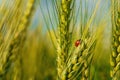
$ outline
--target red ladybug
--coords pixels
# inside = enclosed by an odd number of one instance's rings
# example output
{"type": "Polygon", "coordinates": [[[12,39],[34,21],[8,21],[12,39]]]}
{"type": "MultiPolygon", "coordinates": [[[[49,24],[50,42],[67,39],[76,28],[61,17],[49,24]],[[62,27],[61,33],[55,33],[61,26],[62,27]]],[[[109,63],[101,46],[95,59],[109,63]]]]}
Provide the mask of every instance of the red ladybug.
{"type": "Polygon", "coordinates": [[[81,44],[81,40],[80,39],[75,42],[75,46],[77,47],[81,44]]]}

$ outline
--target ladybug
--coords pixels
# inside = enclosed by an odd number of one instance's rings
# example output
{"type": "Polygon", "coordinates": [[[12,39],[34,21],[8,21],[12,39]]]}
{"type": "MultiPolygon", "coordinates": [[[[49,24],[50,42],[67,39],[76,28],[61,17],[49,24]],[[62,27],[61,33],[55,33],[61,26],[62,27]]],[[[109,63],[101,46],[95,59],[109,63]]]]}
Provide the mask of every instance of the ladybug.
{"type": "Polygon", "coordinates": [[[81,44],[81,40],[80,39],[75,42],[75,46],[77,47],[81,44]]]}

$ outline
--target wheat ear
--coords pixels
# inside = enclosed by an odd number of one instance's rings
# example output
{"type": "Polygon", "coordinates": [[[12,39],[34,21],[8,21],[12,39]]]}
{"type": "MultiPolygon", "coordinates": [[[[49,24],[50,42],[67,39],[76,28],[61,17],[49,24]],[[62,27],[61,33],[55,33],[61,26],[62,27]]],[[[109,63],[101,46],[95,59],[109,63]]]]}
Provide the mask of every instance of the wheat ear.
{"type": "Polygon", "coordinates": [[[32,14],[35,1],[36,0],[28,0],[27,5],[22,18],[21,17],[21,22],[18,27],[18,32],[14,38],[10,46],[10,50],[9,51],[12,55],[13,56],[15,57],[10,60],[15,61],[14,63],[15,63],[14,73],[15,71],[14,76],[15,74],[14,79],[15,80],[19,80],[17,79],[21,80],[22,78],[22,72],[21,74],[22,70],[21,72],[22,68],[22,65],[21,67],[22,63],[21,64],[22,60],[21,61],[22,54],[22,48],[24,45],[23,44],[25,43],[27,28],[28,30],[28,26],[30,22],[29,21],[31,17],[31,13],[32,14]],[[19,47],[16,47],[17,46],[19,47]]]}
{"type": "Polygon", "coordinates": [[[91,36],[90,38],[82,40],[82,44],[76,49],[75,50],[67,64],[66,68],[64,70],[62,75],[66,74],[66,80],[74,80],[79,79],[84,80],[88,80],[89,74],[89,65],[90,65],[93,54],[93,51],[95,47],[96,39],[95,37],[91,36]]]}
{"type": "MultiPolygon", "coordinates": [[[[19,54],[23,45],[23,43],[24,41],[27,28],[28,20],[30,16],[34,1],[35,0],[29,0],[26,8],[26,12],[25,10],[23,15],[22,12],[21,8],[24,8],[22,7],[26,5],[23,5],[24,1],[16,0],[18,1],[14,2],[18,4],[14,4],[17,6],[12,6],[16,8],[12,8],[16,11],[13,11],[14,17],[9,11],[9,15],[10,16],[13,18],[11,22],[9,19],[9,18],[4,21],[6,21],[9,20],[8,22],[6,22],[6,25],[11,25],[8,28],[8,32],[5,33],[8,34],[4,37],[7,38],[3,41],[5,41],[0,47],[1,51],[0,56],[1,57],[0,62],[0,75],[3,76],[8,70],[12,62],[16,59],[17,59],[17,57],[19,54]],[[16,18],[17,16],[17,20],[16,18]]],[[[4,20],[6,16],[7,15],[8,15],[7,13],[4,17],[3,18],[3,21],[4,20]]],[[[3,26],[6,27],[8,26],[3,26]]]]}
{"type": "MultiPolygon", "coordinates": [[[[1,30],[2,30],[3,27],[6,28],[8,28],[3,30],[5,32],[6,32],[6,35],[2,35],[3,40],[1,41],[3,41],[1,45],[0,46],[0,51],[1,49],[0,55],[1,59],[0,57],[0,75],[2,76],[6,71],[9,66],[7,66],[11,63],[9,62],[10,54],[8,51],[11,41],[12,37],[13,39],[15,28],[16,30],[17,25],[19,22],[21,15],[20,17],[21,13],[18,12],[22,10],[21,9],[20,1],[19,0],[14,2],[17,3],[10,9],[14,11],[7,10],[2,18],[2,22],[0,22],[0,30],[1,30]],[[16,20],[16,15],[18,15],[18,17],[16,20]],[[2,26],[4,23],[5,26],[2,26]],[[9,28],[8,26],[9,24],[9,28]],[[20,9],[17,9],[18,8],[20,9]],[[10,16],[12,17],[9,17],[10,16]]],[[[2,10],[4,8],[0,9],[2,10]]],[[[1,33],[3,33],[1,32],[3,31],[0,31],[1,33]]],[[[1,10],[0,12],[1,13],[1,10]]]]}
{"type": "Polygon", "coordinates": [[[61,0],[60,13],[60,17],[59,32],[58,44],[57,42],[58,45],[57,48],[58,59],[57,57],[58,69],[58,77],[60,80],[63,79],[61,80],[66,80],[65,75],[63,76],[61,75],[66,65],[66,62],[65,64],[68,55],[69,45],[68,47],[69,43],[69,40],[70,42],[69,37],[69,28],[70,22],[71,8],[70,9],[71,5],[71,4],[73,0],[61,0]]]}
{"type": "Polygon", "coordinates": [[[118,0],[112,0],[112,39],[113,37],[112,42],[112,51],[110,59],[111,67],[112,67],[111,71],[110,75],[111,73],[111,76],[112,80],[118,80],[120,68],[120,43],[119,45],[120,37],[120,1],[118,0]]]}

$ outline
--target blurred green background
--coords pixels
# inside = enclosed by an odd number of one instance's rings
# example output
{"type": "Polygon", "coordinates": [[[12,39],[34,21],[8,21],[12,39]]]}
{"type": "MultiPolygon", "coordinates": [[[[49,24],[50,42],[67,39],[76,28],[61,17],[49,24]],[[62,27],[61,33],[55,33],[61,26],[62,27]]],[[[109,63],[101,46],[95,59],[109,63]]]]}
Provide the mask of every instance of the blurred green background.
{"type": "MultiPolygon", "coordinates": [[[[22,56],[22,62],[20,66],[22,75],[21,75],[23,80],[56,80],[57,76],[57,66],[56,59],[57,55],[56,50],[53,45],[47,29],[47,27],[48,25],[50,29],[50,30],[52,33],[53,37],[52,37],[55,42],[53,31],[51,27],[52,26],[49,19],[49,13],[48,15],[46,0],[42,0],[39,2],[34,3],[36,4],[36,9],[33,15],[28,32],[27,33],[27,40],[24,47],[22,53],[23,51],[21,58],[22,56]],[[45,16],[47,17],[45,17],[48,23],[48,24],[47,26],[43,16],[43,13],[45,16]],[[41,7],[44,10],[42,11],[41,12],[41,7]]],[[[99,42],[95,50],[95,55],[92,62],[91,67],[91,79],[94,80],[110,80],[109,72],[110,70],[109,58],[111,51],[111,45],[110,47],[111,41],[111,28],[110,17],[111,19],[110,12],[110,0],[101,0],[101,2],[97,12],[94,20],[93,21],[93,25],[97,27],[104,26],[105,26],[104,30],[99,39],[99,42]]],[[[55,30],[57,31],[57,24],[55,18],[52,13],[53,13],[53,6],[51,0],[47,0],[48,1],[48,5],[50,12],[51,18],[52,16],[52,21],[54,25],[55,30]]],[[[14,80],[12,76],[15,76],[13,67],[11,67],[11,69],[9,71],[2,79],[7,80],[14,80]],[[9,75],[12,74],[14,75],[9,75]]],[[[89,8],[88,7],[89,13],[88,15],[91,15],[96,3],[99,0],[88,0],[89,8]]],[[[76,18],[78,18],[77,26],[76,24],[76,29],[79,28],[79,22],[80,15],[76,18]]],[[[77,5],[76,9],[78,9],[78,7],[77,5]]],[[[79,6],[78,2],[76,2],[79,6]]],[[[83,10],[83,14],[84,14],[84,12],[83,10]]],[[[15,65],[17,64],[12,64],[15,65]]],[[[84,7],[84,3],[83,4],[84,7]]],[[[84,19],[84,16],[83,17],[84,19]]],[[[77,35],[76,36],[77,38],[77,35]]]]}

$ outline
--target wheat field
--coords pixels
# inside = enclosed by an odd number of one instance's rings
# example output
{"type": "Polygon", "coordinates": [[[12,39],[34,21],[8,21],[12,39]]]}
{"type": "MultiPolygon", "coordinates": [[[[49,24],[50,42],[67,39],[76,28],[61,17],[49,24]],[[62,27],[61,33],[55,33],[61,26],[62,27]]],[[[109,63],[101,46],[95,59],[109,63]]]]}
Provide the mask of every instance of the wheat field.
{"type": "Polygon", "coordinates": [[[0,0],[0,80],[120,80],[120,0],[0,0]]]}

